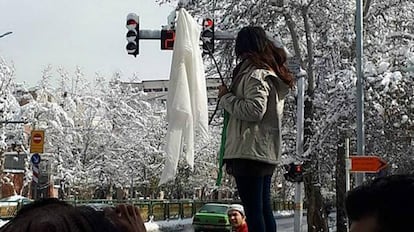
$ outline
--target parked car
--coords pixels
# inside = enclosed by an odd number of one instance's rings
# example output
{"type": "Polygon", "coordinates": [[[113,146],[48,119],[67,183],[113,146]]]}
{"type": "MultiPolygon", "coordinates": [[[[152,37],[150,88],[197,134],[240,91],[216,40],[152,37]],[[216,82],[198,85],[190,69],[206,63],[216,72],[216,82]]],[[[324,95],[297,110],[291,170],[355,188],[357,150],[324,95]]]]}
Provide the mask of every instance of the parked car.
{"type": "Polygon", "coordinates": [[[207,203],[200,208],[198,212],[194,215],[192,223],[194,232],[209,231],[220,231],[231,232],[231,225],[229,222],[227,214],[227,210],[230,206],[227,204],[211,203],[207,203]]]}

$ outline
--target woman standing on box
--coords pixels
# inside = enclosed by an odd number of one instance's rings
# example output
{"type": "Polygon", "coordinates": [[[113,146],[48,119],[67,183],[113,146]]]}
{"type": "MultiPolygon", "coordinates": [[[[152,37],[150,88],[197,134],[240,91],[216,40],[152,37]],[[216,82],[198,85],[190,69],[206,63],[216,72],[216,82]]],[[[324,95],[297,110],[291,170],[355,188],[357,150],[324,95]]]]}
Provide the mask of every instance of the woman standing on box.
{"type": "Polygon", "coordinates": [[[286,65],[287,56],[284,49],[276,46],[274,41],[266,35],[265,31],[260,27],[247,26],[241,29],[236,38],[235,52],[239,62],[233,72],[232,85],[228,88],[224,85],[219,87],[220,106],[229,114],[223,159],[228,173],[234,176],[240,197],[245,209],[247,222],[249,231],[256,232],[276,232],[276,224],[271,207],[270,194],[271,179],[275,168],[278,163],[281,152],[281,124],[285,97],[288,93],[290,88],[294,86],[294,79],[286,65]]]}

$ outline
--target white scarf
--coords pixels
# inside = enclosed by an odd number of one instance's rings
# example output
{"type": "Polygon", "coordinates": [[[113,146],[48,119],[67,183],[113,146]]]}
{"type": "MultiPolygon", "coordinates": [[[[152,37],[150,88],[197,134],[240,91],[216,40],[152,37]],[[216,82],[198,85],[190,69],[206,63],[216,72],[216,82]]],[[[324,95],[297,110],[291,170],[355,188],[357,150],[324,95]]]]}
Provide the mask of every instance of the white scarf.
{"type": "Polygon", "coordinates": [[[179,11],[176,27],[176,34],[173,53],[168,92],[167,105],[167,114],[168,128],[166,140],[167,140],[165,149],[166,153],[165,162],[165,166],[159,184],[160,185],[174,179],[176,174],[180,154],[185,146],[185,158],[192,170],[194,166],[194,134],[197,129],[201,137],[208,138],[208,115],[206,85],[203,62],[201,54],[200,43],[200,36],[201,28],[196,21],[185,9],[181,8],[179,11]]]}

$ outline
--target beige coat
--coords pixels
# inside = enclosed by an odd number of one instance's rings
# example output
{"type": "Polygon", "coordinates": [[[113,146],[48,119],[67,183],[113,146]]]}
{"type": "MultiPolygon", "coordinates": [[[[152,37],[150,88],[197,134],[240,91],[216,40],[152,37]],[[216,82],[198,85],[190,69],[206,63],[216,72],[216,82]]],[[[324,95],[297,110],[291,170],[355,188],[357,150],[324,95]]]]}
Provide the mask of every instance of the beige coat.
{"type": "Polygon", "coordinates": [[[231,92],[224,95],[220,100],[220,104],[230,115],[226,139],[224,159],[247,159],[259,161],[272,164],[277,164],[281,153],[281,124],[285,97],[289,91],[289,87],[272,71],[261,69],[257,69],[247,62],[242,66],[231,87],[231,92]]]}

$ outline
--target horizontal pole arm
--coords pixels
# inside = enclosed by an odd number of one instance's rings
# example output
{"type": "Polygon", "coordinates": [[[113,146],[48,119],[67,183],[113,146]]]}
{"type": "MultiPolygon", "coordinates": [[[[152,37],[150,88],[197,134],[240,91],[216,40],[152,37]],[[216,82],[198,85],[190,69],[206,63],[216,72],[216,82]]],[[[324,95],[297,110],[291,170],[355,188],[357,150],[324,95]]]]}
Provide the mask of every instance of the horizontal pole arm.
{"type": "MultiPolygon", "coordinates": [[[[140,30],[139,33],[139,39],[150,40],[157,40],[161,39],[161,30],[140,30]]],[[[235,38],[236,36],[230,33],[225,32],[221,31],[215,31],[214,34],[214,40],[235,40],[235,38]]]]}

